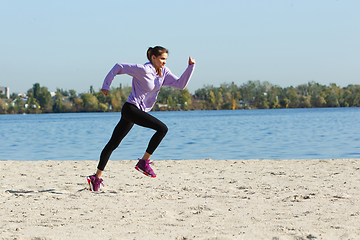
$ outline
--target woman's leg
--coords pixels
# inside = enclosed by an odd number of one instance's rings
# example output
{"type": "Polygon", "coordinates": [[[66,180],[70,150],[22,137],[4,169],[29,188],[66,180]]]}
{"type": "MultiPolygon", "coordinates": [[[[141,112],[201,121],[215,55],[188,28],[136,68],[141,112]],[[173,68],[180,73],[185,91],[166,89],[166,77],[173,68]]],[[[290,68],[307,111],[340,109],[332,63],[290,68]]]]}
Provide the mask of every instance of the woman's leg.
{"type": "Polygon", "coordinates": [[[128,133],[130,131],[134,124],[124,119],[123,114],[121,118],[114,130],[111,138],[107,144],[104,148],[100,156],[100,160],[98,165],[98,169],[96,175],[100,178],[103,171],[113,151],[118,147],[122,140],[128,133]]]}
{"type": "Polygon", "coordinates": [[[139,109],[134,105],[130,104],[128,104],[129,108],[128,113],[131,113],[123,117],[130,122],[132,122],[140,126],[156,130],[156,132],[152,137],[149,142],[148,146],[144,155],[143,159],[146,160],[150,158],[150,157],[159,145],[162,140],[165,136],[168,130],[167,126],[159,120],[148,113],[145,112],[139,109]]]}
{"type": "Polygon", "coordinates": [[[125,103],[122,109],[122,115],[120,121],[115,128],[111,138],[108,143],[103,150],[101,154],[96,174],[99,179],[109,159],[112,152],[118,147],[122,140],[128,133],[131,129],[133,127],[134,123],[140,126],[156,130],[156,132],[151,138],[146,151],[142,159],[148,160],[160,143],[165,136],[168,130],[167,126],[163,123],[151,115],[139,109],[134,105],[129,103],[125,103]]]}
{"type": "Polygon", "coordinates": [[[142,160],[149,160],[152,154],[151,154],[147,152],[145,152],[143,158],[142,156],[142,160]]]}

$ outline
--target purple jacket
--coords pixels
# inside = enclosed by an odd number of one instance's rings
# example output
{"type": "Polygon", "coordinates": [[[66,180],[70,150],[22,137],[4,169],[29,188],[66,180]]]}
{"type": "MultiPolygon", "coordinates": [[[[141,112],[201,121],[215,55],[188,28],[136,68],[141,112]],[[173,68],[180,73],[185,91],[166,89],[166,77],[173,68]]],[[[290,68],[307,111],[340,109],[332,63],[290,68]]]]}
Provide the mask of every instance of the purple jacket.
{"type": "Polygon", "coordinates": [[[161,78],[157,73],[153,65],[149,62],[143,65],[141,64],[137,64],[117,63],[110,71],[107,75],[103,83],[102,89],[108,90],[115,76],[122,74],[127,74],[133,77],[132,82],[132,92],[126,101],[133,104],[143,111],[147,112],[151,110],[156,101],[158,94],[160,90],[163,85],[172,87],[180,89],[184,89],[188,83],[194,70],[195,64],[189,65],[185,71],[180,78],[176,77],[165,65],[161,70],[162,74],[161,78]]]}

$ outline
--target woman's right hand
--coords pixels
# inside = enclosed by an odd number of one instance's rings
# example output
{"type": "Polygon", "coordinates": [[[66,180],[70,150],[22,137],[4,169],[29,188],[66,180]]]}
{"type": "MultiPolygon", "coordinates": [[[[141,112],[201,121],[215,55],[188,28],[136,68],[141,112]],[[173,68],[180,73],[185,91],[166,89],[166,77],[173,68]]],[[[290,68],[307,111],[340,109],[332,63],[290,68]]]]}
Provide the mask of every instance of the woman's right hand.
{"type": "Polygon", "coordinates": [[[108,95],[109,91],[110,90],[102,89],[101,88],[101,92],[106,96],[108,95]]]}
{"type": "Polygon", "coordinates": [[[191,58],[191,56],[189,56],[189,65],[191,65],[195,64],[195,59],[191,58]]]}

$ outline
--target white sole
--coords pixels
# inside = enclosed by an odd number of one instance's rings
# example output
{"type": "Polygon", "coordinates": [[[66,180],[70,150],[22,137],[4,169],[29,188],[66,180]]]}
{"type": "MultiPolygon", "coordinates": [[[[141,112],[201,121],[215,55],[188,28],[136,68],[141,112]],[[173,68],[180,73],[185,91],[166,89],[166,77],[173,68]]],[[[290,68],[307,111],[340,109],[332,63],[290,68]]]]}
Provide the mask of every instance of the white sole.
{"type": "Polygon", "coordinates": [[[87,180],[90,187],[90,191],[93,191],[93,188],[90,177],[87,177],[87,180]]]}

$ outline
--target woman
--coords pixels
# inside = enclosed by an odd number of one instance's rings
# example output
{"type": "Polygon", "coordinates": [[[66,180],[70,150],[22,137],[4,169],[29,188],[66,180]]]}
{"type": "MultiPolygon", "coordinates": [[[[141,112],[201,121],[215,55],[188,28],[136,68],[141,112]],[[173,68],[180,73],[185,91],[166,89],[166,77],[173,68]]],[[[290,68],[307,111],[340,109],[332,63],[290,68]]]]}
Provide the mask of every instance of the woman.
{"type": "Polygon", "coordinates": [[[148,62],[143,65],[139,64],[135,64],[117,63],[106,76],[101,91],[103,94],[108,95],[110,85],[116,75],[127,74],[133,77],[132,82],[132,91],[122,109],[121,114],[121,118],[114,130],[111,138],[103,150],[100,156],[100,160],[95,174],[87,178],[91,191],[97,191],[102,183],[101,176],[112,152],[117,148],[122,140],[132,128],[134,124],[144,127],[156,130],[149,142],[148,146],[142,158],[138,160],[135,169],[150,177],[156,177],[156,175],[150,166],[150,158],[166,134],[168,130],[166,125],[148,113],[152,108],[156,101],[160,88],[164,85],[180,89],[184,89],[189,81],[194,70],[195,64],[195,60],[189,57],[189,64],[187,68],[179,79],[165,66],[168,55],[168,50],[159,46],[148,49],[147,54],[148,62]]]}

